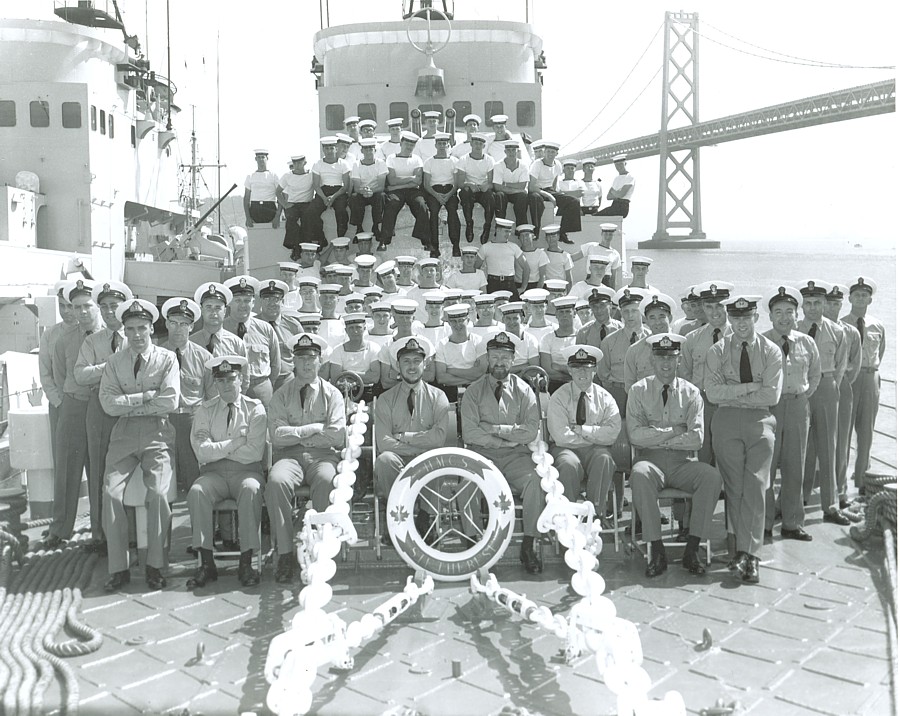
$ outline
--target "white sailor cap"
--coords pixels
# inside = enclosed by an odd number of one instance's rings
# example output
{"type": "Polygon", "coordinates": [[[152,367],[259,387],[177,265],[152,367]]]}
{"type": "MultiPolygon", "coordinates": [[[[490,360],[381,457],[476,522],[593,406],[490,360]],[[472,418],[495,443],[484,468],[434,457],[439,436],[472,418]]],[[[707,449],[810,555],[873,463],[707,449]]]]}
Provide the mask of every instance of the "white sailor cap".
{"type": "Polygon", "coordinates": [[[761,301],[762,297],[757,295],[741,294],[737,294],[720,302],[725,306],[728,314],[734,316],[743,316],[751,314],[757,307],[757,303],[761,301]]]}
{"type": "Polygon", "coordinates": [[[671,317],[675,310],[676,302],[672,297],[662,293],[648,293],[641,302],[640,307],[645,315],[651,310],[658,308],[662,308],[668,311],[671,317]]]}
{"type": "Polygon", "coordinates": [[[437,267],[440,263],[439,259],[430,257],[423,257],[417,262],[420,268],[432,266],[433,267],[437,267]]]}
{"type": "Polygon", "coordinates": [[[811,279],[806,281],[801,285],[799,287],[800,292],[803,297],[824,296],[831,290],[831,283],[818,279],[811,279]]]}
{"type": "Polygon", "coordinates": [[[278,263],[279,269],[286,272],[295,273],[299,272],[300,266],[296,262],[288,261],[282,261],[278,263]]]}
{"type": "Polygon", "coordinates": [[[375,256],[367,254],[361,254],[356,256],[353,260],[356,265],[360,268],[371,269],[373,268],[377,260],[375,256]]]}
{"type": "Polygon", "coordinates": [[[503,124],[509,121],[509,117],[504,114],[495,114],[490,117],[490,123],[493,124],[499,124],[497,123],[503,124]]]}
{"type": "Polygon", "coordinates": [[[208,359],[204,364],[206,369],[211,371],[214,378],[224,378],[239,375],[248,362],[245,357],[236,355],[223,355],[208,359]]]}
{"type": "Polygon", "coordinates": [[[424,358],[428,358],[434,354],[434,347],[427,338],[420,336],[412,336],[398,339],[392,342],[388,348],[394,363],[398,362],[402,355],[413,354],[419,354],[424,358]]]}
{"type": "Polygon", "coordinates": [[[544,288],[551,292],[566,291],[568,288],[568,282],[563,279],[548,279],[544,281],[544,288]]]}
{"type": "Polygon", "coordinates": [[[509,139],[502,142],[505,149],[514,149],[518,150],[520,146],[519,141],[515,139],[509,139]]]}
{"type": "Polygon", "coordinates": [[[321,137],[320,142],[321,146],[332,146],[336,145],[338,141],[338,136],[328,135],[321,137]]]}
{"type": "Polygon", "coordinates": [[[349,248],[351,241],[349,237],[344,236],[340,236],[333,239],[331,243],[333,248],[349,248]]]}
{"type": "Polygon", "coordinates": [[[463,299],[472,299],[482,293],[479,289],[465,289],[460,292],[463,299]]]}
{"type": "Polygon", "coordinates": [[[353,238],[353,243],[357,243],[361,241],[370,241],[374,239],[374,233],[370,232],[358,232],[353,238]]]}
{"type": "Polygon", "coordinates": [[[587,298],[589,305],[602,302],[613,302],[615,295],[615,291],[609,287],[604,285],[591,287],[591,292],[587,298]]]}
{"type": "Polygon", "coordinates": [[[487,143],[487,138],[484,134],[480,133],[473,133],[469,139],[470,143],[475,141],[479,141],[483,143],[487,143]]]}
{"type": "Polygon", "coordinates": [[[200,306],[194,301],[185,297],[175,297],[167,300],[162,307],[162,313],[165,318],[180,316],[189,319],[192,324],[197,322],[200,317],[200,306]]]}
{"type": "Polygon", "coordinates": [[[390,302],[384,301],[379,301],[372,304],[370,307],[370,309],[374,315],[375,312],[388,312],[392,311],[390,302]]]}
{"type": "Polygon", "coordinates": [[[593,157],[587,157],[582,160],[582,166],[587,165],[589,164],[595,166],[597,165],[597,159],[593,157]]]}
{"type": "Polygon", "coordinates": [[[310,275],[303,275],[297,278],[297,283],[299,287],[308,286],[312,286],[318,288],[321,284],[321,279],[318,277],[310,275]]]}
{"type": "Polygon", "coordinates": [[[564,167],[567,166],[577,167],[578,163],[576,159],[570,158],[569,158],[562,161],[562,164],[564,167]]]}
{"type": "Polygon", "coordinates": [[[443,304],[445,300],[446,296],[445,292],[440,290],[425,291],[422,296],[426,304],[443,304]]]}
{"type": "Polygon", "coordinates": [[[537,139],[531,145],[533,149],[541,149],[545,146],[545,142],[541,139],[537,139]]]}
{"type": "Polygon", "coordinates": [[[587,309],[589,309],[589,303],[586,299],[582,298],[578,298],[575,308],[576,312],[587,309]]]}
{"type": "Polygon", "coordinates": [[[514,221],[503,218],[496,218],[495,223],[498,227],[506,229],[512,229],[515,225],[514,221]]]}
{"type": "Polygon", "coordinates": [[[349,144],[353,143],[354,139],[345,133],[337,132],[335,136],[336,136],[338,142],[349,144]]]}
{"type": "Polygon", "coordinates": [[[543,140],[543,146],[546,148],[554,149],[558,151],[560,148],[560,143],[555,141],[543,140]]]}
{"type": "Polygon", "coordinates": [[[468,316],[470,309],[470,305],[463,303],[456,303],[444,308],[444,312],[447,318],[460,318],[468,316]]]}
{"type": "Polygon", "coordinates": [[[133,298],[120,304],[116,311],[116,318],[122,323],[130,319],[142,319],[150,322],[151,324],[157,321],[159,317],[159,312],[155,305],[143,299],[133,298]]]}
{"type": "Polygon", "coordinates": [[[318,313],[302,313],[298,312],[295,317],[300,324],[304,326],[314,325],[317,326],[321,324],[321,315],[318,313]]]}
{"type": "Polygon", "coordinates": [[[436,132],[434,136],[435,141],[449,141],[451,137],[449,133],[445,132],[436,132]]]}
{"type": "Polygon", "coordinates": [[[299,245],[301,252],[306,251],[313,252],[315,253],[319,251],[320,247],[318,243],[312,242],[301,242],[299,245]]]}
{"type": "Polygon", "coordinates": [[[495,333],[489,334],[485,343],[486,350],[505,350],[515,352],[521,344],[521,340],[513,334],[501,329],[495,333]]]}
{"type": "Polygon", "coordinates": [[[648,266],[653,263],[653,259],[647,257],[641,256],[633,256],[630,260],[632,266],[637,265],[643,265],[648,266]]]}
{"type": "Polygon", "coordinates": [[[441,112],[433,110],[429,110],[422,113],[423,118],[428,119],[440,119],[442,115],[441,116],[441,112]]]}
{"type": "Polygon", "coordinates": [[[623,287],[616,292],[615,296],[615,300],[618,306],[621,308],[628,305],[642,302],[647,293],[644,289],[633,287],[623,287]]]}
{"type": "Polygon", "coordinates": [[[474,297],[474,301],[476,306],[489,305],[493,306],[496,300],[493,294],[486,294],[482,293],[474,297]]]}
{"type": "Polygon", "coordinates": [[[365,295],[355,291],[342,297],[345,305],[357,303],[362,304],[365,299],[365,295]]]}
{"type": "Polygon", "coordinates": [[[460,248],[461,253],[464,255],[477,255],[479,251],[479,247],[471,245],[465,245],[460,248]]]}
{"type": "Polygon", "coordinates": [[[480,125],[482,123],[482,119],[479,115],[472,113],[463,116],[463,123],[464,125],[472,121],[473,121],[480,125]]]}
{"type": "Polygon", "coordinates": [[[82,295],[92,297],[94,282],[88,279],[82,279],[80,278],[73,281],[68,281],[63,289],[63,295],[70,304],[75,297],[82,295]]]}
{"type": "Polygon", "coordinates": [[[579,366],[592,367],[597,365],[602,358],[603,354],[601,350],[597,347],[585,344],[576,344],[574,345],[565,347],[561,352],[561,356],[566,360],[567,365],[578,367],[579,366]]]}
{"type": "Polygon", "coordinates": [[[255,156],[259,156],[262,155],[267,157],[269,153],[267,149],[263,148],[258,148],[253,150],[255,156]]]}
{"type": "Polygon", "coordinates": [[[516,301],[514,302],[508,302],[500,306],[499,309],[504,316],[511,313],[519,313],[524,315],[525,311],[525,303],[521,301],[516,301]]]}
{"type": "Polygon", "coordinates": [[[358,124],[360,121],[360,117],[355,115],[351,115],[353,116],[345,117],[344,122],[343,122],[345,126],[352,124],[358,124]]]}
{"type": "Polygon", "coordinates": [[[602,232],[615,232],[618,228],[615,223],[602,223],[599,227],[602,232]]]}
{"type": "Polygon", "coordinates": [[[365,313],[357,312],[347,313],[342,316],[342,320],[345,326],[352,324],[366,323],[367,317],[365,313]]]}
{"type": "Polygon", "coordinates": [[[352,277],[355,269],[351,266],[342,264],[335,264],[333,271],[337,276],[342,277],[352,277]]]}
{"type": "Polygon", "coordinates": [[[221,301],[227,305],[231,302],[233,295],[230,289],[223,284],[218,282],[211,282],[209,283],[200,285],[196,290],[194,296],[195,302],[202,306],[205,300],[217,300],[221,301]]]}
{"type": "Polygon", "coordinates": [[[512,296],[512,292],[507,290],[497,290],[491,294],[493,297],[495,302],[498,301],[508,301],[512,296]]]}
{"type": "Polygon", "coordinates": [[[590,254],[587,259],[589,264],[594,264],[609,265],[610,259],[608,255],[604,254],[590,254]]]}
{"type": "Polygon", "coordinates": [[[304,154],[298,154],[296,155],[292,155],[290,158],[292,162],[296,162],[305,161],[306,159],[306,155],[304,154]]]}
{"type": "Polygon", "coordinates": [[[375,269],[375,273],[379,276],[383,276],[394,271],[397,263],[393,260],[388,260],[378,265],[375,269]]]}
{"type": "Polygon", "coordinates": [[[401,139],[415,143],[419,141],[419,136],[415,133],[411,131],[405,130],[401,132],[401,139]]]}
{"type": "Polygon", "coordinates": [[[319,285],[319,292],[320,296],[333,295],[339,294],[342,288],[341,284],[327,283],[323,283],[319,285]]]}
{"type": "Polygon", "coordinates": [[[65,300],[64,293],[65,290],[69,285],[72,281],[68,279],[60,279],[55,283],[50,291],[48,291],[48,295],[56,296],[65,300]]]}
{"type": "Polygon", "coordinates": [[[799,291],[795,287],[784,285],[780,285],[766,296],[764,300],[769,309],[778,303],[785,302],[792,304],[794,307],[798,307],[802,302],[803,298],[799,291]]]}
{"type": "Polygon", "coordinates": [[[393,299],[391,306],[392,311],[398,314],[406,314],[410,315],[415,313],[418,308],[418,304],[415,300],[404,298],[393,299]]]}
{"type": "Polygon", "coordinates": [[[92,293],[93,300],[98,303],[105,298],[109,297],[118,299],[121,301],[132,299],[133,295],[131,289],[124,283],[117,281],[109,281],[101,283],[95,283],[92,293]]]}
{"type": "Polygon", "coordinates": [[[359,128],[368,127],[376,128],[377,124],[375,120],[367,118],[360,120],[358,124],[359,128]]]}
{"type": "Polygon", "coordinates": [[[545,289],[539,288],[533,288],[527,290],[521,294],[522,299],[527,303],[533,303],[538,304],[547,302],[549,300],[550,292],[545,289]]]}
{"type": "Polygon", "coordinates": [[[577,304],[578,300],[577,296],[567,295],[552,299],[551,302],[558,312],[561,309],[570,309],[574,310],[577,304]]]}
{"type": "Polygon", "coordinates": [[[444,289],[444,297],[445,295],[444,303],[449,305],[453,303],[458,303],[463,297],[463,291],[460,289],[452,288],[444,289]]]}
{"type": "Polygon", "coordinates": [[[359,287],[358,292],[361,294],[367,299],[371,296],[374,296],[379,298],[383,297],[384,293],[380,287],[376,286],[359,287]]]}
{"type": "Polygon", "coordinates": [[[627,155],[623,154],[618,154],[613,157],[612,160],[615,163],[622,162],[626,162],[627,160],[627,155]]]}
{"type": "Polygon", "coordinates": [[[225,286],[231,290],[232,296],[241,295],[246,295],[255,296],[258,290],[259,282],[251,276],[247,275],[239,275],[231,278],[225,281],[225,286]]]}
{"type": "Polygon", "coordinates": [[[280,297],[284,297],[290,290],[287,284],[283,281],[276,279],[264,279],[259,282],[258,293],[260,297],[266,297],[271,296],[280,297]]]}
{"type": "Polygon", "coordinates": [[[650,335],[645,341],[650,345],[652,353],[659,355],[672,355],[680,353],[681,347],[686,338],[676,333],[668,332],[650,335]]]}
{"type": "Polygon", "coordinates": [[[359,143],[362,148],[375,148],[377,145],[377,140],[373,137],[367,137],[359,139],[359,143]]]}
{"type": "Polygon", "coordinates": [[[387,119],[386,124],[389,127],[401,127],[405,121],[403,118],[398,117],[396,118],[387,119]]]}
{"type": "Polygon", "coordinates": [[[399,255],[394,258],[397,265],[407,265],[412,266],[416,264],[417,260],[414,256],[406,255],[399,255]]]}
{"type": "Polygon", "coordinates": [[[286,341],[286,345],[291,351],[293,355],[297,357],[313,355],[320,355],[328,351],[328,344],[324,339],[316,334],[307,333],[303,332],[291,337],[286,341]]]}
{"type": "Polygon", "coordinates": [[[535,226],[532,224],[525,223],[527,224],[522,224],[515,227],[515,231],[517,235],[526,232],[535,233],[535,226]]]}
{"type": "Polygon", "coordinates": [[[541,227],[541,231],[546,235],[549,234],[558,234],[561,229],[561,225],[557,224],[550,224],[541,227]]]}
{"type": "Polygon", "coordinates": [[[718,302],[727,298],[734,289],[734,285],[726,281],[714,280],[699,283],[694,286],[693,290],[701,300],[718,302]]]}

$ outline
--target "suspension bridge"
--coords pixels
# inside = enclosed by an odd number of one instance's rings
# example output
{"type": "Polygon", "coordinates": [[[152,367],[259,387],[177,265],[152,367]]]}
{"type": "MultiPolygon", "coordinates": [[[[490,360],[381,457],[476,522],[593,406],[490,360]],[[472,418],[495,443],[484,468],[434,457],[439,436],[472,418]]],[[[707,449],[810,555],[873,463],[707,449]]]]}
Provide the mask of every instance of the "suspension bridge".
{"type": "MultiPolygon", "coordinates": [[[[656,231],[651,239],[638,244],[640,248],[667,249],[719,248],[719,242],[708,238],[701,228],[700,151],[702,147],[818,125],[895,112],[896,79],[889,79],[832,91],[705,121],[700,121],[700,76],[699,47],[701,35],[698,13],[666,12],[663,26],[664,55],[661,68],[651,79],[662,73],[661,125],[659,132],[565,154],[565,158],[580,159],[594,157],[599,165],[611,164],[614,156],[625,153],[630,159],[660,156],[656,231]]],[[[807,60],[782,53],[773,53],[789,63],[845,69],[895,69],[891,66],[864,67],[807,60]]],[[[774,58],[751,51],[746,54],[769,59],[774,58]]]]}

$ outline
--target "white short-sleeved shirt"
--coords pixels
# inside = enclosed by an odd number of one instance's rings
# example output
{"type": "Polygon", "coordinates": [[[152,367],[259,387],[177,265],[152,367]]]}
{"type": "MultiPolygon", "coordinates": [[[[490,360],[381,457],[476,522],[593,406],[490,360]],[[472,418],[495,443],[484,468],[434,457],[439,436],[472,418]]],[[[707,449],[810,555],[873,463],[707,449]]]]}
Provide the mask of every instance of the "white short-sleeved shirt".
{"type": "Polygon", "coordinates": [[[547,166],[541,158],[532,162],[529,172],[529,176],[535,178],[540,189],[547,189],[551,188],[555,179],[564,175],[561,163],[555,159],[551,165],[547,166]]]}
{"type": "Polygon", "coordinates": [[[479,159],[473,158],[470,153],[459,160],[458,170],[464,174],[466,182],[478,184],[483,184],[487,179],[489,173],[493,170],[495,162],[492,158],[486,155],[479,159]]]}
{"type": "Polygon", "coordinates": [[[584,190],[585,187],[584,182],[578,179],[574,179],[570,180],[560,179],[558,183],[557,187],[560,192],[571,192],[580,189],[584,190]]]}
{"type": "Polygon", "coordinates": [[[524,253],[518,245],[511,243],[497,243],[489,242],[479,248],[478,255],[482,260],[487,275],[502,276],[515,276],[515,262],[524,253]]]}
{"type": "Polygon", "coordinates": [[[445,185],[454,183],[454,175],[457,169],[458,161],[455,157],[439,158],[435,157],[431,157],[424,161],[424,172],[430,175],[431,181],[431,185],[445,185]]]}
{"type": "Polygon", "coordinates": [[[263,172],[256,171],[248,175],[245,180],[244,187],[250,190],[250,201],[276,201],[276,188],[279,184],[279,178],[272,172],[267,170],[263,172]]]}
{"type": "Polygon", "coordinates": [[[606,257],[609,261],[608,272],[613,271],[621,267],[621,258],[619,253],[615,249],[604,247],[597,242],[585,242],[580,249],[585,259],[592,255],[601,255],[606,257]]]}
{"type": "Polygon", "coordinates": [[[450,155],[459,159],[469,154],[471,150],[471,145],[469,141],[460,141],[451,148],[450,155]]]}
{"type": "Polygon", "coordinates": [[[318,175],[322,186],[338,186],[343,184],[343,177],[350,172],[350,165],[346,160],[338,159],[333,163],[329,163],[321,159],[314,164],[312,168],[312,173],[318,175]]]}
{"type": "Polygon", "coordinates": [[[459,270],[453,271],[449,276],[445,282],[446,286],[450,288],[462,290],[483,290],[487,283],[486,275],[482,269],[477,269],[472,273],[464,273],[459,270]]]}
{"type": "Polygon", "coordinates": [[[562,337],[555,336],[555,332],[549,332],[543,336],[540,342],[540,353],[546,353],[550,355],[552,363],[562,364],[566,364],[566,360],[563,356],[562,351],[566,348],[576,344],[577,335],[562,337]]]}
{"type": "Polygon", "coordinates": [[[620,197],[621,199],[630,200],[634,192],[635,184],[635,180],[631,175],[626,173],[625,175],[619,174],[613,179],[612,189],[619,190],[628,185],[628,189],[624,196],[620,197]]]}
{"type": "Polygon", "coordinates": [[[386,161],[388,157],[398,153],[400,148],[400,142],[395,143],[389,141],[385,141],[380,145],[376,151],[376,156],[386,161]]]}
{"type": "Polygon", "coordinates": [[[421,158],[424,162],[436,154],[436,142],[434,137],[422,137],[416,144],[413,153],[421,158]]]}
{"type": "Polygon", "coordinates": [[[360,181],[361,187],[366,187],[374,192],[383,191],[384,187],[384,180],[388,173],[387,165],[382,159],[375,159],[374,163],[370,165],[359,163],[356,164],[351,171],[351,179],[360,181]]]}
{"type": "Polygon", "coordinates": [[[565,251],[555,252],[545,250],[549,263],[545,272],[545,279],[556,279],[567,280],[566,271],[573,269],[574,264],[569,253],[565,251]]]}
{"type": "Polygon", "coordinates": [[[469,369],[474,367],[477,358],[484,351],[480,348],[484,338],[470,333],[467,340],[462,343],[455,343],[450,340],[449,336],[439,342],[436,348],[436,361],[451,367],[461,369],[469,369]]]}
{"type": "Polygon", "coordinates": [[[528,183],[529,179],[529,168],[522,161],[518,161],[515,169],[510,170],[503,159],[495,163],[493,182],[499,184],[528,183]]]}
{"type": "Polygon", "coordinates": [[[422,158],[414,154],[409,157],[402,157],[397,154],[392,154],[386,161],[387,169],[393,169],[398,178],[414,176],[416,170],[424,168],[422,158]]]}
{"type": "Polygon", "coordinates": [[[353,371],[362,374],[369,370],[370,366],[377,360],[380,349],[379,343],[369,340],[364,342],[364,348],[360,351],[346,351],[343,343],[336,345],[331,352],[327,361],[340,367],[344,371],[353,371]]]}
{"type": "Polygon", "coordinates": [[[577,297],[586,300],[590,297],[594,289],[599,287],[582,280],[575,283],[570,289],[569,294],[577,297]]]}
{"type": "Polygon", "coordinates": [[[288,202],[295,203],[303,203],[311,201],[313,197],[312,180],[312,174],[308,172],[299,175],[292,172],[288,172],[279,179],[279,185],[282,189],[288,202]]]}
{"type": "Polygon", "coordinates": [[[602,196],[602,191],[601,182],[597,180],[593,180],[589,181],[584,181],[584,193],[581,198],[581,205],[584,207],[598,207],[600,204],[602,196]]]}
{"type": "Polygon", "coordinates": [[[540,268],[550,265],[550,260],[545,249],[541,248],[537,248],[530,252],[522,251],[530,270],[529,277],[530,282],[538,280],[540,273],[540,268]]]}

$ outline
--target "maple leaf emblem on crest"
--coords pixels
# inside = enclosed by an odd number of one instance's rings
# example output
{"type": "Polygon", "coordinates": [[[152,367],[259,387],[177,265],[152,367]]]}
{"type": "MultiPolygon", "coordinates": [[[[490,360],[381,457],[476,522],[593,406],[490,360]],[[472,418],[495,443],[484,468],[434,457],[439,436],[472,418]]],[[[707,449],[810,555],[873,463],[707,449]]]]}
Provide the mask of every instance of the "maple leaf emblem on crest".
{"type": "Polygon", "coordinates": [[[508,499],[506,495],[503,495],[493,503],[495,507],[499,509],[504,515],[511,508],[512,504],[508,499]]]}
{"type": "Polygon", "coordinates": [[[391,516],[396,524],[400,524],[408,520],[409,516],[408,512],[405,508],[401,506],[391,511],[391,516]]]}

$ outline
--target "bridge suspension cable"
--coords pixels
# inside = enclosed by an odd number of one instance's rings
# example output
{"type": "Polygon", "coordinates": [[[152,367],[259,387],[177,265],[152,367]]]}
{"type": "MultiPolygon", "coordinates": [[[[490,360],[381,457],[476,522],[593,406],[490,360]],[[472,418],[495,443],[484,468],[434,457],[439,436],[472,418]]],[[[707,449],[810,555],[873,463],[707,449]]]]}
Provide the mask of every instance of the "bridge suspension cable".
{"type": "Polygon", "coordinates": [[[607,101],[601,108],[594,117],[590,119],[584,127],[571,139],[565,143],[564,148],[569,146],[575,143],[601,115],[617,96],[652,46],[660,32],[664,23],[660,23],[644,50],[629,72],[607,101]]]}
{"type": "Polygon", "coordinates": [[[792,55],[763,47],[742,39],[723,30],[706,21],[704,25],[734,40],[772,55],[777,55],[781,57],[773,57],[749,51],[718,40],[696,30],[695,33],[716,44],[743,54],[775,62],[781,63],[830,69],[860,69],[864,70],[879,69],[887,69],[892,70],[897,68],[893,65],[868,66],[826,62],[792,55]]]}

